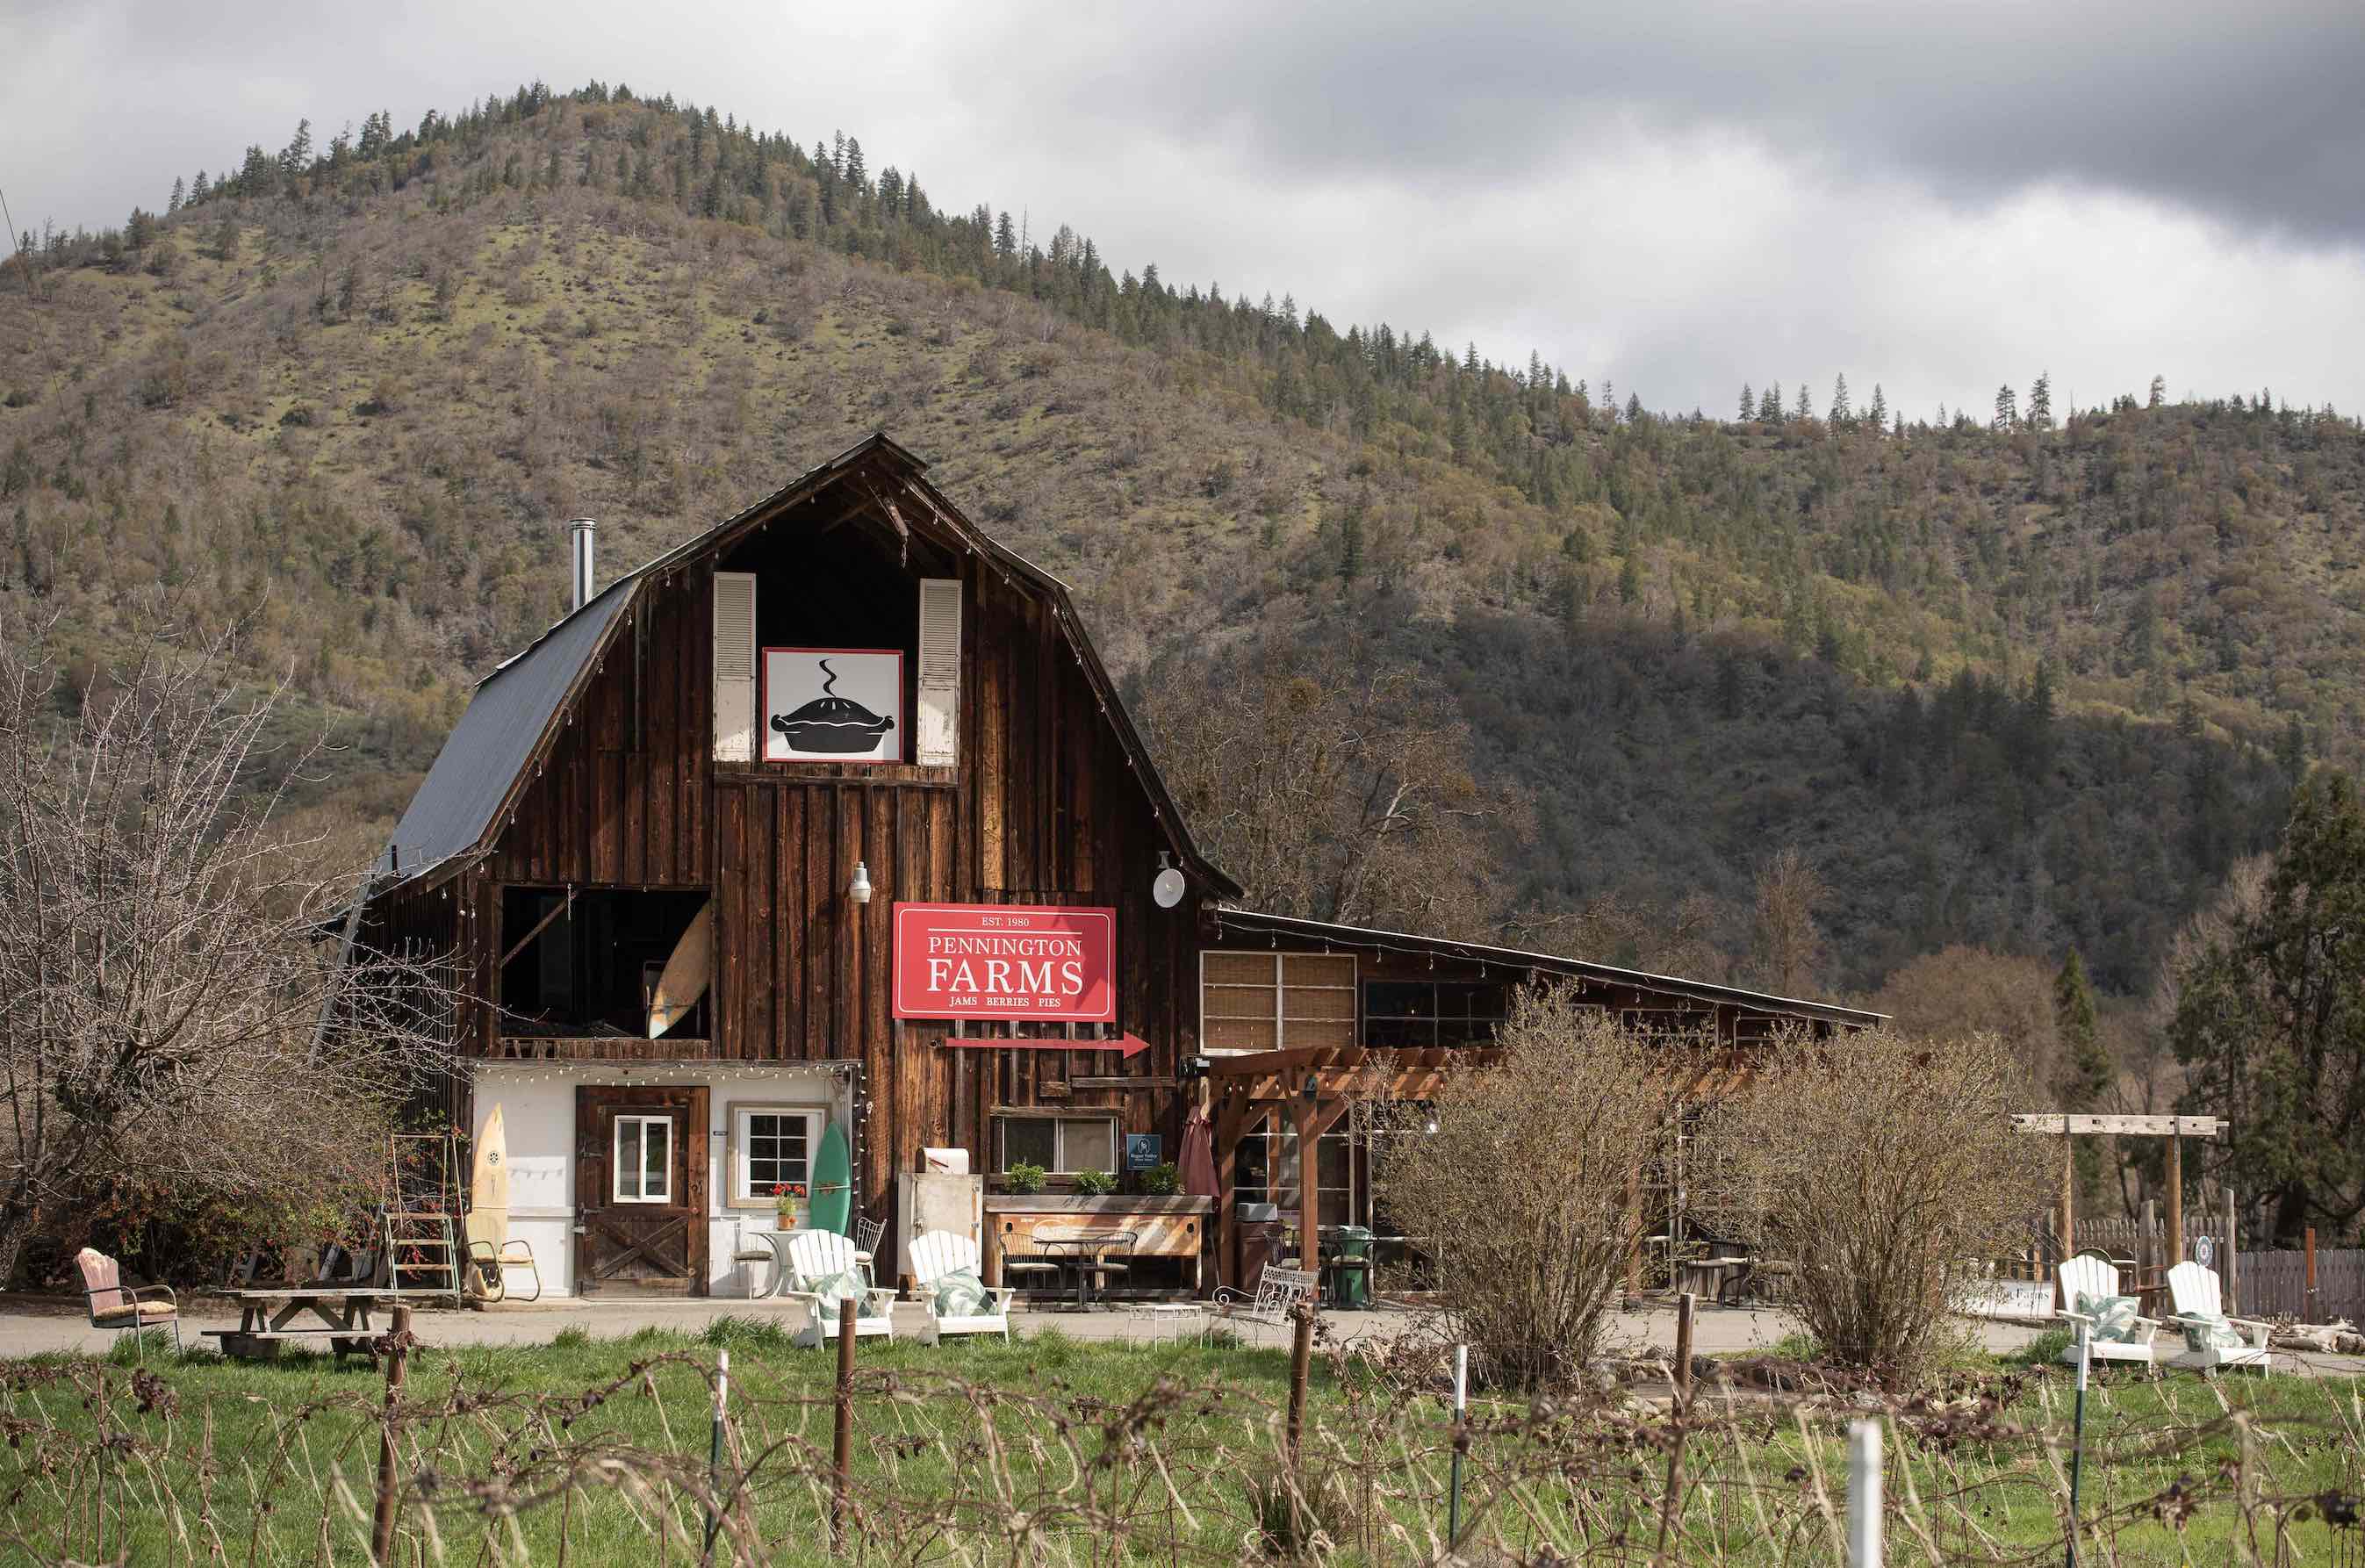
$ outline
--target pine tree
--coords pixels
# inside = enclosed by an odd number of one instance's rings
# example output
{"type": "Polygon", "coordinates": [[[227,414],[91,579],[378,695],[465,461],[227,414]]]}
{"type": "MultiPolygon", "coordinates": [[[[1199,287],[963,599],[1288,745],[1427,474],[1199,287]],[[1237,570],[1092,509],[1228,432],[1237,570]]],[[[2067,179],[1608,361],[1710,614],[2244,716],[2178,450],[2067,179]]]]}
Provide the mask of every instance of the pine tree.
{"type": "Polygon", "coordinates": [[[1784,417],[1784,407],[1779,381],[1769,384],[1762,397],[1758,412],[1759,421],[1768,423],[1778,423],[1784,417]]]}
{"type": "Polygon", "coordinates": [[[2164,404],[2166,397],[2166,386],[2164,376],[2156,375],[2150,382],[2146,408],[2153,409],[2160,409],[2164,404]]]}
{"type": "Polygon", "coordinates": [[[1851,425],[1853,418],[1845,375],[1842,372],[1835,378],[1829,415],[1829,422],[1835,427],[1845,427],[1851,425]]]}
{"type": "Polygon", "coordinates": [[[283,178],[291,181],[308,170],[312,159],[312,140],[308,118],[300,118],[296,133],[279,157],[278,166],[283,178]]]}
{"type": "MultiPolygon", "coordinates": [[[[2115,1081],[2117,1068],[2099,1033],[2095,998],[2079,951],[2072,947],[2057,976],[2053,997],[2056,1029],[2059,1048],[2053,1087],[2057,1109],[2070,1113],[2090,1112],[2101,1104],[2115,1081]]],[[[2080,1193],[2090,1193],[2098,1185],[2102,1170],[2102,1148],[2088,1138],[2076,1141],[2073,1160],[2080,1193]]]]}
{"type": "Polygon", "coordinates": [[[2026,423],[2029,430],[2046,431],[2054,427],[2050,403],[2049,372],[2041,372],[2030,389],[2026,423]]]}
{"type": "Polygon", "coordinates": [[[1795,416],[1799,420],[1812,420],[1813,413],[1808,382],[1802,378],[1798,385],[1795,416]]]}
{"type": "Polygon", "coordinates": [[[185,190],[184,181],[176,175],[168,197],[167,215],[176,213],[184,204],[185,190]]]}
{"type": "Polygon", "coordinates": [[[1994,415],[1991,429],[1998,431],[2009,431],[2019,424],[2016,392],[2008,383],[1999,387],[1996,397],[1994,415]]]}
{"type": "Polygon", "coordinates": [[[210,191],[207,174],[201,168],[195,176],[191,184],[188,198],[189,204],[194,205],[206,199],[210,191]]]}
{"type": "Polygon", "coordinates": [[[1868,427],[1877,434],[1883,432],[1889,423],[1889,411],[1882,386],[1877,381],[1871,403],[1866,416],[1868,427]]]}
{"type": "Polygon", "coordinates": [[[1643,406],[1639,402],[1639,394],[1630,393],[1625,411],[1626,421],[1631,425],[1641,421],[1644,414],[1643,406]]]}
{"type": "Polygon", "coordinates": [[[1743,423],[1750,422],[1755,416],[1756,409],[1752,389],[1749,384],[1744,381],[1740,394],[1738,420],[1743,423]]]}

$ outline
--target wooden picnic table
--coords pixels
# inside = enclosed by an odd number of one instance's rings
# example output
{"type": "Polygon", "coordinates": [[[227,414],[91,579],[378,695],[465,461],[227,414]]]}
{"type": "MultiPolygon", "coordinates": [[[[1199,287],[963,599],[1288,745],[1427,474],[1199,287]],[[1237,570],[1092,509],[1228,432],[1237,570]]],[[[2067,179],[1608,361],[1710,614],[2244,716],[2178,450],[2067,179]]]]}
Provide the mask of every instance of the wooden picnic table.
{"type": "Polygon", "coordinates": [[[383,1302],[409,1293],[352,1285],[319,1285],[273,1290],[246,1290],[234,1293],[241,1316],[239,1328],[205,1331],[219,1338],[224,1355],[252,1359],[274,1354],[278,1342],[310,1338],[329,1338],[334,1355],[368,1354],[378,1332],[371,1320],[372,1312],[383,1302]],[[297,1324],[308,1314],[320,1325],[297,1324]]]}

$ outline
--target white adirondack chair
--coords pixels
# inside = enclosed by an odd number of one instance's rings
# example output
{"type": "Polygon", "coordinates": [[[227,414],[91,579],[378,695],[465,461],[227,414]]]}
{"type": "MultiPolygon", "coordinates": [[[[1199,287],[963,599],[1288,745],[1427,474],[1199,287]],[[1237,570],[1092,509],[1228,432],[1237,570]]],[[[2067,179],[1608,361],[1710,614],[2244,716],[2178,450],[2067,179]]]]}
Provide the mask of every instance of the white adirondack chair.
{"type": "Polygon", "coordinates": [[[910,1253],[915,1294],[922,1304],[927,1318],[926,1342],[936,1343],[942,1335],[999,1333],[1009,1341],[1009,1312],[1015,1287],[1004,1286],[990,1289],[982,1311],[968,1315],[938,1316],[936,1286],[947,1275],[964,1270],[981,1278],[980,1247],[971,1238],[943,1230],[933,1230],[920,1236],[911,1243],[910,1253]]]}
{"type": "Polygon", "coordinates": [[[2174,1366],[2203,1371],[2226,1366],[2255,1366],[2270,1376],[2270,1325],[2260,1320],[2226,1317],[2223,1311],[2223,1283],[2215,1271],[2198,1262],[2185,1261],[2168,1271],[2168,1280],[2173,1309],[2169,1321],[2178,1326],[2226,1325],[2245,1340],[2236,1346],[2188,1350],[2171,1360],[2174,1366]]]}
{"type": "MultiPolygon", "coordinates": [[[[2093,1318],[2076,1310],[2080,1294],[2093,1299],[2122,1295],[2117,1270],[2105,1259],[2081,1254],[2062,1263],[2058,1269],[2064,1304],[2057,1315],[2070,1323],[2084,1322],[2090,1330],[2096,1326],[2093,1318]]],[[[2154,1340],[2161,1326],[2158,1319],[2138,1316],[2134,1319],[2137,1338],[2132,1340],[2108,1340],[2089,1337],[2089,1352],[2091,1361],[2156,1366],[2159,1353],[2154,1340]]],[[[2068,1365],[2077,1365],[2078,1349],[2074,1340],[2063,1352],[2062,1361],[2068,1365]]]]}
{"type": "MultiPolygon", "coordinates": [[[[814,1288],[835,1274],[861,1279],[856,1247],[850,1238],[825,1230],[797,1230],[787,1242],[787,1287],[777,1293],[779,1297],[802,1304],[808,1319],[794,1338],[799,1347],[813,1348],[840,1336],[839,1309],[836,1299],[824,1300],[814,1288]]],[[[891,1289],[864,1287],[861,1291],[855,1332],[857,1338],[892,1337],[891,1305],[896,1296],[891,1289]]]]}

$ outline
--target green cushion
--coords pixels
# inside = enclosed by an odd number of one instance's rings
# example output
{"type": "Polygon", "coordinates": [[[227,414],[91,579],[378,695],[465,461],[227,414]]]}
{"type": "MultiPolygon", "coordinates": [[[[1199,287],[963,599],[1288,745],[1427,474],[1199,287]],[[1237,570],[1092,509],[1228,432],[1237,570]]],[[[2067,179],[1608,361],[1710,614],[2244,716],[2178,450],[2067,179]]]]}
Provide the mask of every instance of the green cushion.
{"type": "Polygon", "coordinates": [[[940,1318],[974,1316],[984,1309],[991,1298],[989,1291],[974,1269],[957,1269],[943,1275],[934,1283],[935,1313],[940,1318]]]}
{"type": "Polygon", "coordinates": [[[824,1310],[834,1321],[835,1314],[827,1310],[836,1303],[850,1299],[857,1302],[857,1316],[874,1317],[882,1315],[882,1307],[869,1295],[869,1287],[856,1271],[847,1270],[829,1274],[814,1282],[811,1287],[812,1294],[821,1298],[824,1310]]]}
{"type": "Polygon", "coordinates": [[[2123,1343],[2139,1343],[2140,1333],[2136,1321],[2139,1315],[2139,1303],[2136,1297],[2121,1295],[2094,1296],[2081,1292],[2075,1296],[2073,1310],[2094,1320],[2090,1336],[2094,1342],[2123,1343]]]}
{"type": "Polygon", "coordinates": [[[2188,1315],[2201,1319],[2183,1324],[2182,1327],[2188,1350],[2196,1352],[2214,1350],[2240,1349],[2247,1343],[2239,1333],[2223,1316],[2188,1315]]]}

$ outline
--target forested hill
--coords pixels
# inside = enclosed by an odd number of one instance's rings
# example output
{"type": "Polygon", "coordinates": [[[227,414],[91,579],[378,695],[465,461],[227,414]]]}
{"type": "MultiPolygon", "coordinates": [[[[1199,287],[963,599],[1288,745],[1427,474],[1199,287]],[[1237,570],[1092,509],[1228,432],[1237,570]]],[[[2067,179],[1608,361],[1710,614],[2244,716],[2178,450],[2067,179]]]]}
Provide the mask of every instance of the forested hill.
{"type": "MultiPolygon", "coordinates": [[[[1481,782],[1523,786],[1536,834],[1505,858],[1497,917],[1536,920],[1608,901],[1666,912],[1706,893],[1698,962],[1743,971],[1749,876],[1774,847],[1799,841],[1832,882],[1830,983],[1866,984],[1915,950],[1956,938],[2052,954],[2077,942],[2107,984],[2137,986],[2163,936],[2234,856],[2268,843],[2298,768],[2358,754],[2365,655],[2365,439],[2354,420],[2251,395],[2169,403],[2158,388],[2070,411],[2035,383],[1975,419],[1911,420],[1872,390],[1756,385],[1722,417],[1660,413],[1542,362],[1497,367],[1389,327],[1355,326],[1108,261],[1068,230],[1023,236],[1000,207],[938,208],[918,180],[847,141],[803,146],[718,114],[597,86],[564,95],[535,88],[398,133],[386,118],[169,185],[181,198],[102,235],[54,235],[0,274],[0,590],[57,623],[92,668],[160,589],[225,616],[259,605],[247,647],[259,671],[294,666],[304,702],[350,721],[356,746],[319,808],[367,839],[389,821],[478,676],[555,618],[566,587],[558,519],[598,516],[608,570],[647,557],[874,428],[894,432],[983,523],[1076,586],[1102,648],[1120,672],[1199,670],[1260,639],[1359,635],[1442,681],[1458,698],[1481,782]]],[[[1662,953],[1646,920],[1607,958],[1662,953]]]]}

